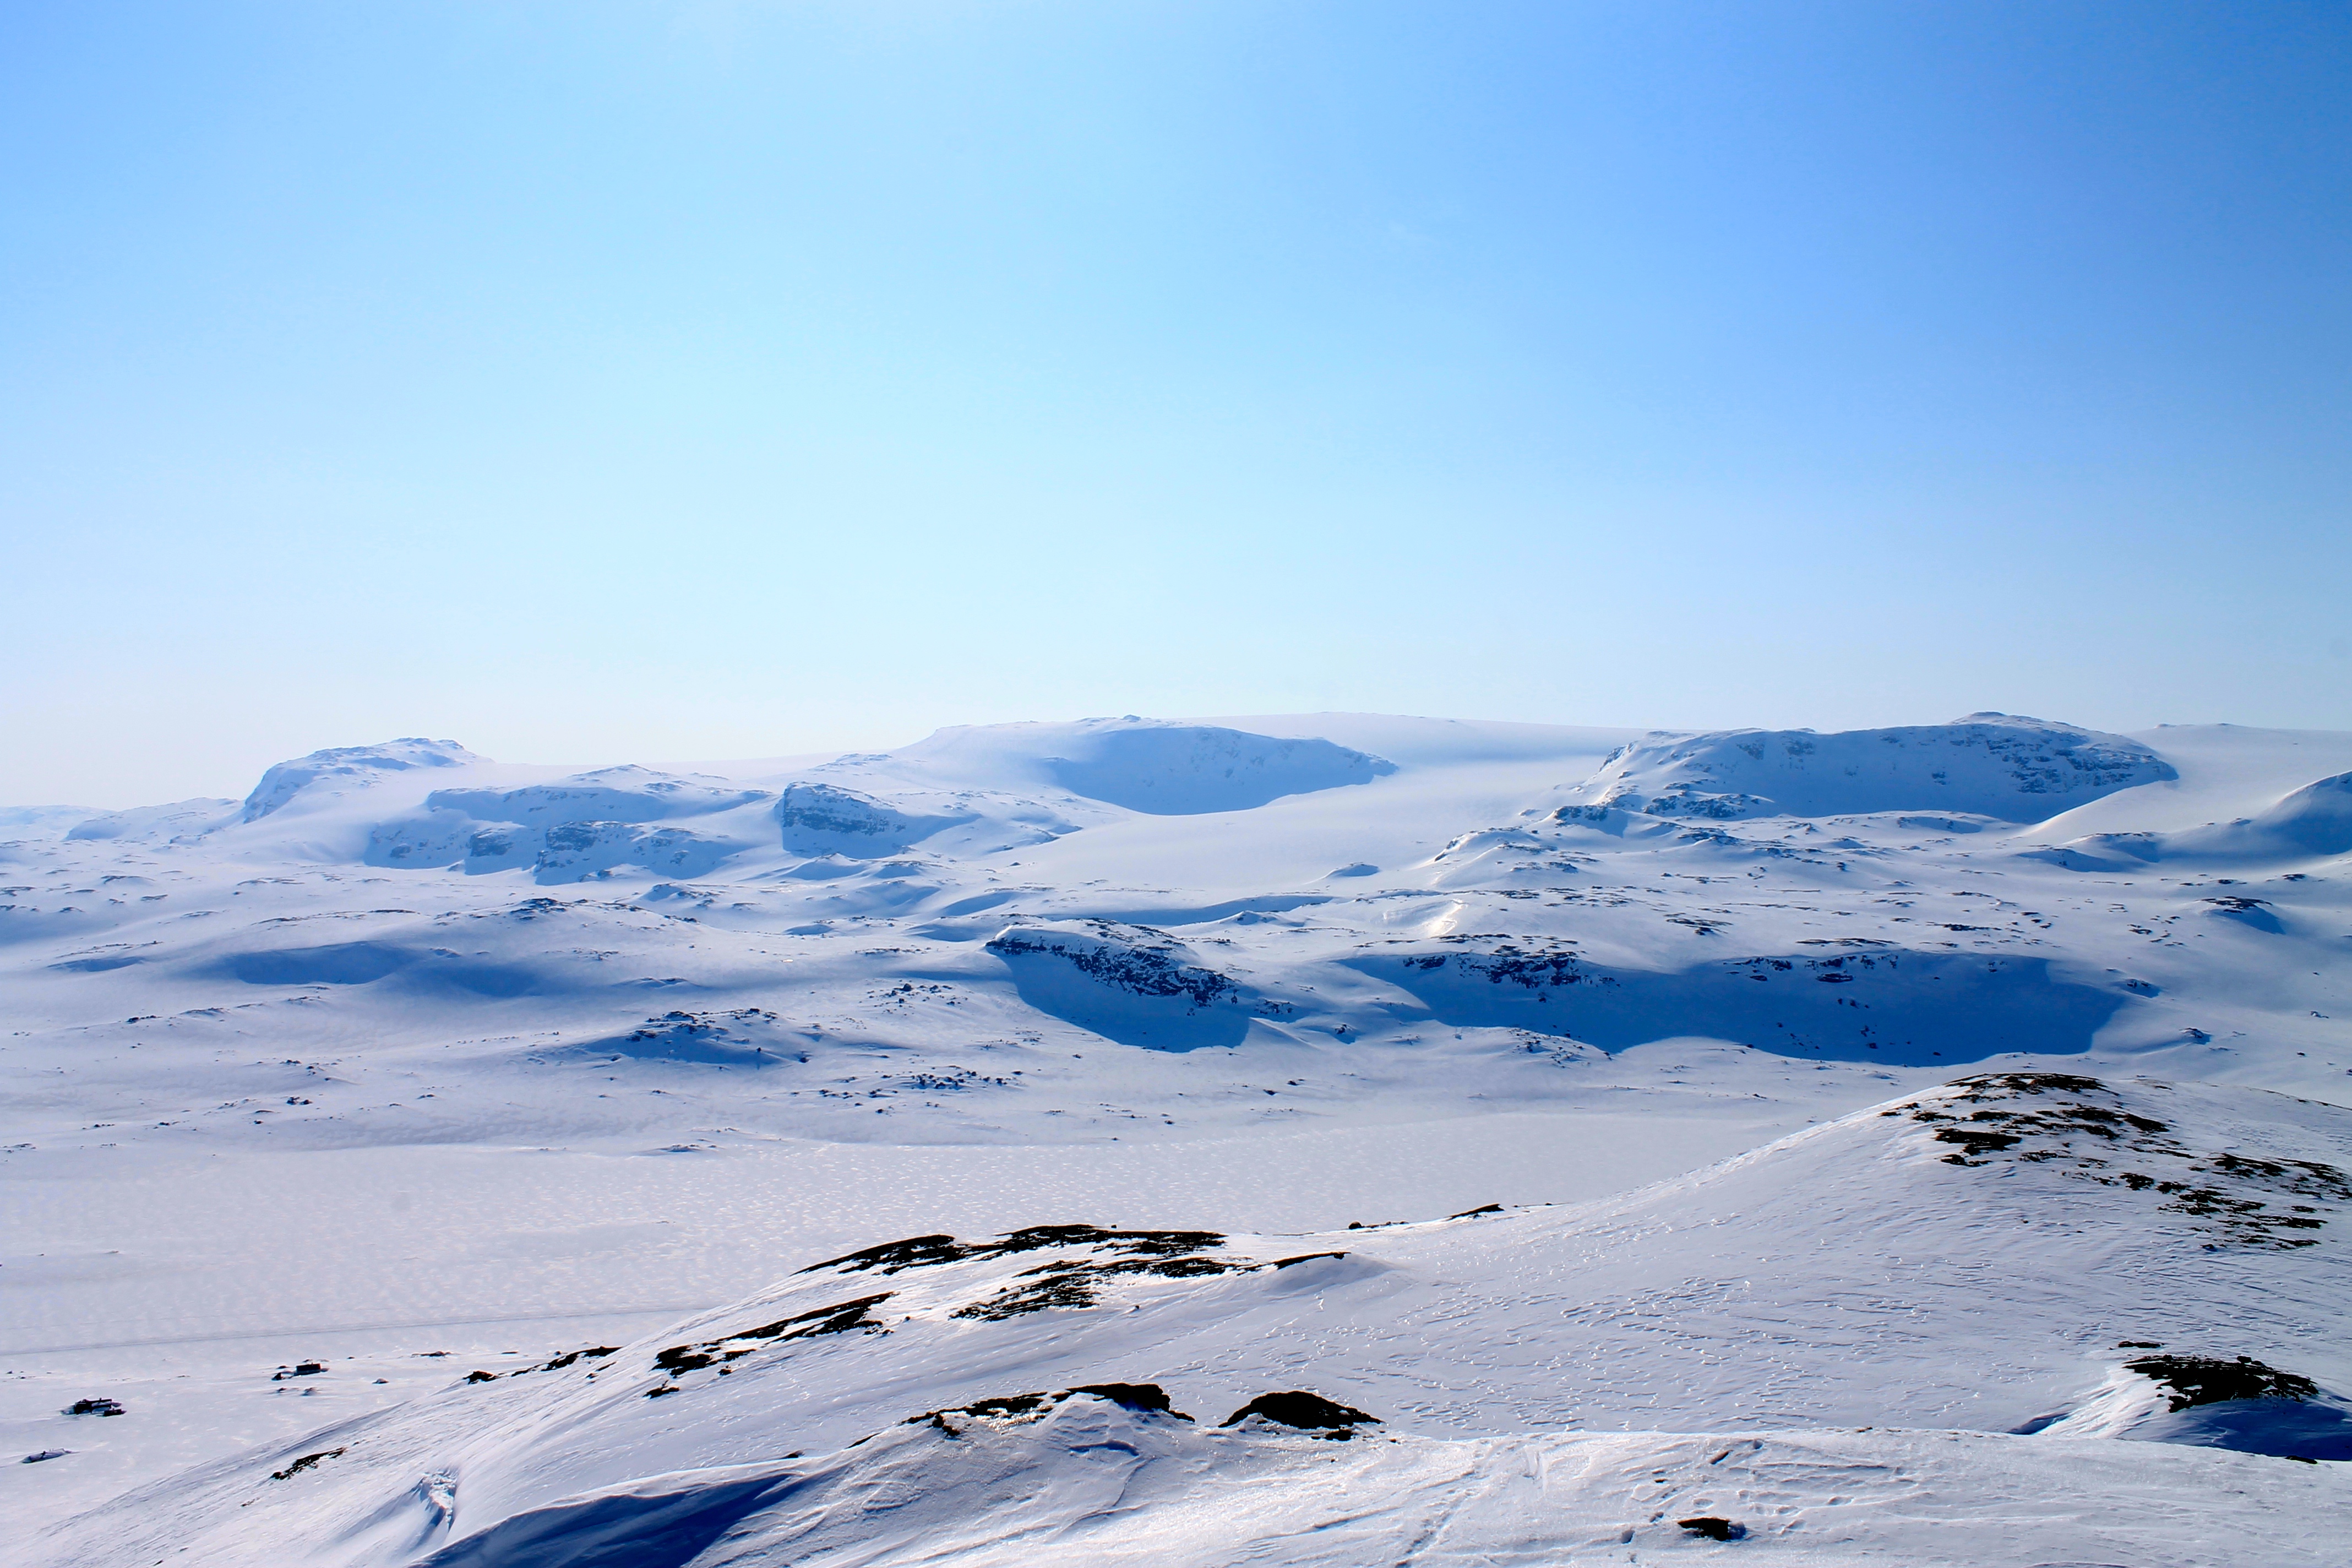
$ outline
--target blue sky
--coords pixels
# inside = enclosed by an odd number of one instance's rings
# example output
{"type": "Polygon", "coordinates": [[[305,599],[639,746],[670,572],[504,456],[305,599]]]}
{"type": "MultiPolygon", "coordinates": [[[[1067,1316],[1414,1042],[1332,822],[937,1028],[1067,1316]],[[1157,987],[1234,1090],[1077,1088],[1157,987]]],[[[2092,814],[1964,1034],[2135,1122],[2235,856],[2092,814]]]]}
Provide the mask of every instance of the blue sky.
{"type": "Polygon", "coordinates": [[[2352,726],[2352,7],[2290,5],[855,4],[511,5],[17,5],[0,15],[0,521],[10,587],[0,626],[0,799],[108,804],[244,789],[262,763],[314,747],[430,732],[516,761],[667,760],[890,746],[950,721],[1348,709],[1601,724],[1849,726],[2002,709],[2118,728],[2196,721],[2352,726]]]}

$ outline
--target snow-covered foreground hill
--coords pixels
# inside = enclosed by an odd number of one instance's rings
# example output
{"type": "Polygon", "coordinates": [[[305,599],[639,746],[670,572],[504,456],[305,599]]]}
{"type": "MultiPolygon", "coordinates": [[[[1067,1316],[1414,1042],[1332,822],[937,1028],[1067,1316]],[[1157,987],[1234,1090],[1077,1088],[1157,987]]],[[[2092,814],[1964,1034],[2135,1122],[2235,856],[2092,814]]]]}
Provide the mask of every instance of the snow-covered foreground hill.
{"type": "Polygon", "coordinates": [[[1135,719],[950,731],[891,755],[683,768],[519,769],[430,740],[327,752],[272,769],[248,797],[103,815],[24,811],[0,850],[0,995],[5,998],[0,1426],[26,1458],[0,1477],[25,1562],[188,1562],[1608,1561],[1737,1548],[1805,1562],[2305,1563],[2343,1511],[2347,1193],[2352,736],[2204,728],[2118,737],[1984,714],[1888,731],[1671,736],[1332,715],[1170,724],[1135,719]],[[1349,1436],[1228,1414],[1296,1390],[1356,1411],[1349,1436]]]}
{"type": "Polygon", "coordinates": [[[1799,1133],[1708,1170],[1616,1199],[1285,1237],[1065,1224],[983,1237],[920,1235],[804,1264],[764,1293],[623,1345],[579,1345],[530,1367],[448,1366],[446,1386],[403,1405],[217,1461],[68,1523],[34,1557],[58,1563],[748,1563],[991,1561],[1554,1561],[1560,1551],[1705,1542],[1693,1519],[1805,1561],[2315,1562],[2352,1503],[2352,1407],[2320,1391],[2351,1375],[2343,1267],[2321,1237],[2351,1201],[2352,1112],[2258,1092],[2037,1072],[1981,1075],[1799,1133]],[[2287,1455],[2327,1462],[2324,1476],[2288,1474],[2287,1455]]]}

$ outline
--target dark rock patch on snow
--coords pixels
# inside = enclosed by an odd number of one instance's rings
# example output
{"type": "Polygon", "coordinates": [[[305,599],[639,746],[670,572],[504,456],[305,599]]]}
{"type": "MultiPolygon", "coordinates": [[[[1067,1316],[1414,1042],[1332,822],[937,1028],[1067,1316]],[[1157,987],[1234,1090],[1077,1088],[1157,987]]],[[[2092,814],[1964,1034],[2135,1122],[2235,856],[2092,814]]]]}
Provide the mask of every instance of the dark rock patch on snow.
{"type": "Polygon", "coordinates": [[[1304,1430],[1340,1429],[1366,1424],[1380,1424],[1380,1418],[1310,1392],[1295,1390],[1261,1394],[1221,1422],[1220,1426],[1233,1426],[1254,1415],[1275,1423],[1304,1430]]]}
{"type": "Polygon", "coordinates": [[[277,1481],[285,1481],[327,1459],[341,1457],[347,1451],[347,1447],[338,1447],[333,1448],[306,1454],[295,1459],[283,1469],[272,1472],[270,1479],[277,1481]]]}
{"type": "Polygon", "coordinates": [[[2247,1355],[2229,1359],[2163,1354],[2125,1363],[2126,1369],[2154,1381],[2164,1389],[2168,1409],[2129,1429],[2129,1437],[2321,1462],[2352,1460],[2352,1409],[2325,1394],[2311,1378],[2269,1366],[2247,1355]]]}
{"type": "Polygon", "coordinates": [[[2226,1401],[2269,1398],[2305,1400],[2315,1397],[2318,1391],[2312,1379],[2276,1369],[2243,1355],[2228,1360],[2184,1355],[2158,1355],[2125,1363],[2127,1369],[2167,1386],[2171,1411],[2226,1401]]]}
{"type": "Polygon", "coordinates": [[[1077,923],[1075,929],[1059,926],[1023,926],[1009,928],[987,943],[987,950],[1007,959],[1050,954],[1101,986],[1143,997],[1185,1000],[1196,1008],[1206,1006],[1234,990],[1233,981],[1213,971],[1185,961],[1193,955],[1187,946],[1150,928],[1094,919],[1077,923]]]}
{"type": "Polygon", "coordinates": [[[653,1365],[671,1375],[740,1358],[767,1342],[780,1342],[858,1331],[883,1331],[884,1326],[870,1316],[870,1309],[889,1299],[893,1292],[885,1292],[806,1310],[761,1326],[734,1332],[709,1342],[671,1346],[656,1353],[653,1365]]]}
{"type": "Polygon", "coordinates": [[[1096,1304],[1102,1283],[1118,1276],[1142,1275],[1185,1279],[1251,1270],[1258,1265],[1193,1255],[1101,1259],[1058,1260],[1024,1271],[1013,1285],[954,1310],[956,1319],[998,1321],[1056,1308],[1081,1308],[1096,1304]]]}
{"type": "Polygon", "coordinates": [[[1110,1383],[1078,1386],[1054,1393],[1034,1393],[991,1397],[964,1405],[927,1412],[906,1419],[905,1425],[931,1426],[953,1439],[963,1434],[950,1417],[1002,1422],[1026,1422],[1044,1418],[1053,1408],[1076,1396],[1092,1396],[1141,1415],[1167,1415],[1180,1421],[1192,1422],[1192,1416],[1173,1409],[1170,1395],[1157,1384],[1110,1383]]]}
{"type": "Polygon", "coordinates": [[[2267,900],[2239,896],[2207,898],[2204,901],[2217,916],[2232,920],[2248,927],[2272,934],[2283,934],[2284,928],[2267,900]]]}
{"type": "Polygon", "coordinates": [[[874,1268],[889,1275],[903,1268],[1024,1253],[1053,1247],[1090,1247],[1129,1257],[1171,1257],[1223,1246],[1225,1238],[1220,1232],[1111,1229],[1081,1223],[1024,1227],[987,1241],[965,1243],[947,1235],[922,1236],[877,1246],[804,1267],[796,1272],[806,1273],[832,1268],[853,1273],[874,1268]]]}
{"type": "Polygon", "coordinates": [[[1906,1117],[1933,1128],[1932,1142],[1958,1146],[1943,1162],[1973,1169],[2003,1159],[2049,1167],[2074,1179],[2147,1194],[2160,1211],[2188,1216],[2209,1251],[2229,1248],[2292,1249],[2313,1246],[2328,1221],[2319,1205],[2352,1202],[2352,1183],[2339,1168],[2318,1161],[2266,1158],[2229,1151],[2199,1152],[2178,1142],[2167,1121],[2125,1108],[2120,1092],[2091,1077],[2053,1073],[2011,1073],[1972,1076],[1880,1114],[1906,1117]]]}

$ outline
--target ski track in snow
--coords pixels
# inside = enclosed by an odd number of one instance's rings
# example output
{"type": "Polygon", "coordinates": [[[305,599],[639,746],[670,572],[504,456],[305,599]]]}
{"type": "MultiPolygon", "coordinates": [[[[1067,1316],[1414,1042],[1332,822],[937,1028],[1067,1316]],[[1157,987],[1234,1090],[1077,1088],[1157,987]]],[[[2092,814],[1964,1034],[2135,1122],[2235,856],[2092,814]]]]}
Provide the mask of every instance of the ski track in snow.
{"type": "Polygon", "coordinates": [[[2336,1548],[2348,1442],[2341,1171],[2350,1166],[2352,735],[2197,726],[2110,737],[1996,714],[1888,731],[1678,735],[1317,715],[953,729],[887,756],[677,768],[517,768],[425,739],[330,751],[272,768],[247,800],[0,816],[0,992],[6,999],[0,1428],[26,1461],[0,1468],[11,1563],[590,1563],[600,1540],[632,1562],[1630,1562],[1727,1549],[1807,1563],[2314,1563],[2336,1548]],[[2175,1409],[2147,1356],[2252,1357],[2315,1391],[2175,1409]],[[1295,1387],[1379,1416],[1344,1441],[1225,1413],[1295,1387]],[[1150,1383],[1197,1420],[1084,1394],[923,1421],[989,1399],[1150,1383]],[[921,1261],[806,1270],[819,1259],[933,1236],[921,1261]],[[1008,1251],[989,1237],[1053,1225],[1098,1227],[1008,1251]]]}

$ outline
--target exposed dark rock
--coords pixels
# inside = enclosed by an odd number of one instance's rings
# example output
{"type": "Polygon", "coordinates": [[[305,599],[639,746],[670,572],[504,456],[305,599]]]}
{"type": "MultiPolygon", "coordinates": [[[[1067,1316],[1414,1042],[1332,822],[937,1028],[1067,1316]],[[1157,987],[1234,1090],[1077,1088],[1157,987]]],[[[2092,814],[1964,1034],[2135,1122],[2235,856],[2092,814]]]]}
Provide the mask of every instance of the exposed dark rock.
{"type": "Polygon", "coordinates": [[[670,1346],[656,1353],[654,1366],[672,1375],[740,1357],[758,1346],[745,1342],[796,1340],[859,1330],[880,1331],[884,1326],[868,1316],[871,1308],[890,1298],[892,1292],[883,1292],[833,1305],[814,1309],[776,1321],[699,1343],[670,1346]]]}
{"type": "Polygon", "coordinates": [[[1220,1426],[1232,1426],[1255,1415],[1279,1424],[1307,1430],[1343,1428],[1363,1424],[1379,1424],[1380,1418],[1307,1391],[1286,1391],[1260,1395],[1222,1422],[1220,1426]]]}
{"type": "Polygon", "coordinates": [[[340,1447],[331,1449],[311,1453],[297,1458],[284,1469],[273,1472],[271,1477],[273,1480],[284,1481],[326,1459],[340,1457],[347,1451],[345,1447],[340,1447]]]}
{"type": "Polygon", "coordinates": [[[952,1315],[961,1319],[996,1321],[1055,1308],[1076,1308],[1094,1305],[1100,1282],[1115,1276],[1142,1274],[1181,1279],[1250,1270],[1259,1266],[1197,1256],[1123,1258],[1108,1261],[1080,1259],[1050,1263],[1024,1272],[1013,1286],[957,1310],[952,1315]]]}
{"type": "Polygon", "coordinates": [[[1729,1542],[1743,1539],[1747,1533],[1745,1527],[1738,1522],[1718,1516],[1700,1516],[1677,1521],[1678,1527],[1691,1534],[1714,1541],[1729,1542]]]}
{"type": "Polygon", "coordinates": [[[801,1274],[833,1268],[849,1273],[876,1268],[887,1274],[908,1268],[994,1257],[1060,1247],[1093,1246],[1135,1255],[1170,1255],[1223,1246],[1223,1235],[1207,1231],[1115,1230],[1089,1225],[1049,1225],[1025,1227],[988,1241],[965,1243],[947,1235],[924,1236],[877,1246],[803,1268],[801,1274]]]}
{"type": "Polygon", "coordinates": [[[1192,1418],[1172,1409],[1170,1395],[1157,1384],[1131,1384],[1115,1383],[1078,1386],[1064,1392],[1058,1398],[1066,1398],[1072,1394],[1084,1394],[1100,1397],[1131,1410],[1165,1413],[1188,1421],[1192,1418]]]}
{"type": "Polygon", "coordinates": [[[520,1369],[511,1375],[520,1375],[523,1373],[537,1371],[542,1372],[559,1370],[572,1365],[583,1359],[600,1359],[616,1353],[620,1346],[600,1346],[581,1349],[558,1356],[537,1367],[520,1369]]]}
{"type": "Polygon", "coordinates": [[[1934,1135],[1937,1141],[1962,1145],[1967,1152],[1973,1153],[2002,1150],[2014,1146],[2021,1141],[2020,1135],[1952,1128],[1937,1130],[1934,1135]]]}
{"type": "Polygon", "coordinates": [[[875,1246],[805,1267],[796,1272],[804,1273],[830,1268],[854,1272],[877,1268],[888,1274],[905,1267],[956,1261],[971,1254],[950,1235],[928,1235],[875,1246]]]}
{"type": "Polygon", "coordinates": [[[2238,1400],[2273,1398],[2300,1401],[2315,1398],[2318,1391],[2312,1379],[2275,1369],[2242,1355],[2228,1360],[2190,1356],[2167,1355],[2137,1359],[2125,1363],[2127,1369],[2164,1384],[2168,1389],[2169,1409],[2178,1411],[2205,1405],[2238,1400]]]}
{"type": "Polygon", "coordinates": [[[2043,1072],[2019,1072],[1976,1075],[1953,1080],[1954,1086],[2000,1090],[2016,1094],[2038,1094],[2053,1091],[2076,1093],[2106,1090],[2106,1086],[2095,1079],[2076,1075],[2043,1072]]]}
{"type": "Polygon", "coordinates": [[[1168,1415],[1189,1422],[1192,1417],[1173,1409],[1169,1395],[1159,1384],[1114,1383],[1079,1386],[1053,1393],[1033,1393],[988,1398],[966,1405],[928,1412],[907,1419],[906,1425],[930,1425],[951,1438],[962,1435],[950,1418],[959,1416],[1002,1421],[1038,1419],[1062,1403],[1080,1394],[1097,1397],[1140,1414],[1168,1415]]]}

